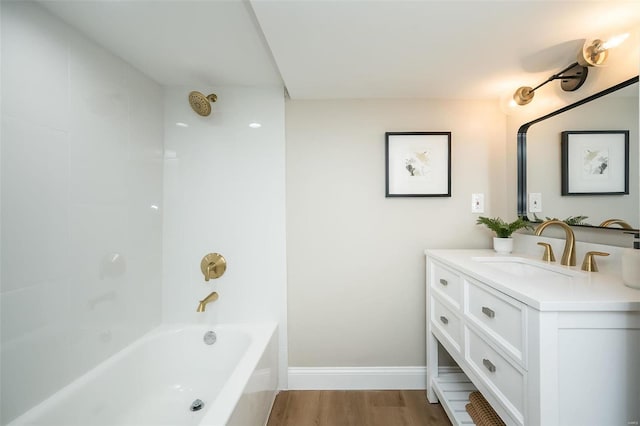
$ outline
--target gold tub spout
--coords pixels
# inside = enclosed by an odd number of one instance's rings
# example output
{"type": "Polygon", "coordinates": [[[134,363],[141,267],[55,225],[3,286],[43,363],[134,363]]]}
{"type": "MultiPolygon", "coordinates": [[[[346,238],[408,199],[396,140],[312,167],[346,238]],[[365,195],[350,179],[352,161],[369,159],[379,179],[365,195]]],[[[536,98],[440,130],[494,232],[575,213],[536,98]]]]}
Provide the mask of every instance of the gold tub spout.
{"type": "Polygon", "coordinates": [[[197,312],[204,312],[207,304],[213,302],[217,300],[219,296],[217,292],[214,291],[207,296],[199,302],[197,309],[197,312]]]}
{"type": "Polygon", "coordinates": [[[622,228],[625,229],[632,229],[632,227],[625,221],[621,219],[608,219],[604,221],[598,226],[603,227],[608,227],[612,225],[618,225],[622,228]]]}
{"type": "Polygon", "coordinates": [[[575,237],[571,227],[564,222],[557,220],[549,220],[544,222],[537,227],[535,231],[535,236],[540,236],[542,233],[548,226],[555,225],[562,227],[565,231],[565,245],[564,250],[561,261],[561,265],[572,266],[576,266],[575,243],[575,237]]]}

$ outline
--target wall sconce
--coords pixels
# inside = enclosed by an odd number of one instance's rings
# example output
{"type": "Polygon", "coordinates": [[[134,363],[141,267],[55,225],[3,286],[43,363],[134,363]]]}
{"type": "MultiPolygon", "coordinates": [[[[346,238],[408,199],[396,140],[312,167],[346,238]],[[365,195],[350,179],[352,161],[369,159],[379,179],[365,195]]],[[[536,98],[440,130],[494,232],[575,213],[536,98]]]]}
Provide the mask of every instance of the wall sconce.
{"type": "Polygon", "coordinates": [[[551,76],[545,81],[534,88],[526,86],[519,87],[513,95],[513,99],[517,105],[525,105],[531,102],[537,89],[552,81],[561,79],[561,88],[565,91],[574,91],[580,88],[586,80],[588,73],[588,67],[593,66],[602,66],[607,59],[609,49],[619,45],[630,35],[626,33],[621,35],[615,36],[605,42],[599,39],[594,40],[590,42],[586,42],[581,50],[578,54],[577,61],[559,72],[551,76]]]}
{"type": "Polygon", "coordinates": [[[629,33],[625,33],[613,37],[606,41],[596,39],[589,43],[590,42],[585,43],[580,53],[579,51],[577,60],[579,65],[586,66],[601,66],[607,60],[609,49],[619,46],[623,42],[629,37],[629,33]]]}

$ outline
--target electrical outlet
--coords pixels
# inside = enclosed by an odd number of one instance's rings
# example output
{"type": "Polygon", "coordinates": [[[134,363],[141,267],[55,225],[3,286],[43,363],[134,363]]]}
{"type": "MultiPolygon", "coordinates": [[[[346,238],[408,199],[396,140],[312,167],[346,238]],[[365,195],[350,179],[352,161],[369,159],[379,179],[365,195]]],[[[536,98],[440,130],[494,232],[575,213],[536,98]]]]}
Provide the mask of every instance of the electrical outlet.
{"type": "Polygon", "coordinates": [[[534,213],[538,213],[542,212],[542,194],[540,193],[529,193],[529,212],[534,213]]]}
{"type": "Polygon", "coordinates": [[[472,205],[471,209],[472,213],[484,213],[484,194],[482,193],[476,193],[472,194],[472,205]]]}

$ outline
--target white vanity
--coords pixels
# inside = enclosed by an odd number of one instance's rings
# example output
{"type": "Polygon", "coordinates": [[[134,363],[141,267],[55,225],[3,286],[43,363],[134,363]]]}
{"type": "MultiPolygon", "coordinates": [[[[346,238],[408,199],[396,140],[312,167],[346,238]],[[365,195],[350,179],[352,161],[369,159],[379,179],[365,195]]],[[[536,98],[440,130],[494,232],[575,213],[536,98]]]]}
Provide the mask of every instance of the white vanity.
{"type": "Polygon", "coordinates": [[[492,250],[426,250],[427,322],[427,396],[429,401],[442,403],[453,424],[469,424],[471,420],[464,410],[464,396],[477,387],[507,425],[532,425],[555,426],[585,425],[589,426],[638,425],[640,421],[640,291],[625,287],[617,274],[582,272],[579,267],[567,267],[545,262],[531,255],[498,255],[492,250]],[[457,363],[461,372],[438,365],[438,341],[457,363]]]}

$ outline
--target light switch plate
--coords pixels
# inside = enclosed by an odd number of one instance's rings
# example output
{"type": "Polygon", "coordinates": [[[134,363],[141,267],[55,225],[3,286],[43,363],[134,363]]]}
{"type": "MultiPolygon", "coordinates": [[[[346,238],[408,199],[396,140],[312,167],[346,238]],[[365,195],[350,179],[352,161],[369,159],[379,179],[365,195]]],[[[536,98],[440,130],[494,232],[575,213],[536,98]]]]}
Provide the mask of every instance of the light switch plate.
{"type": "Polygon", "coordinates": [[[484,194],[482,193],[476,193],[472,194],[472,207],[471,209],[472,213],[484,213],[484,194]]]}
{"type": "Polygon", "coordinates": [[[542,194],[540,193],[529,193],[529,212],[534,213],[538,213],[542,212],[542,194]]]}

